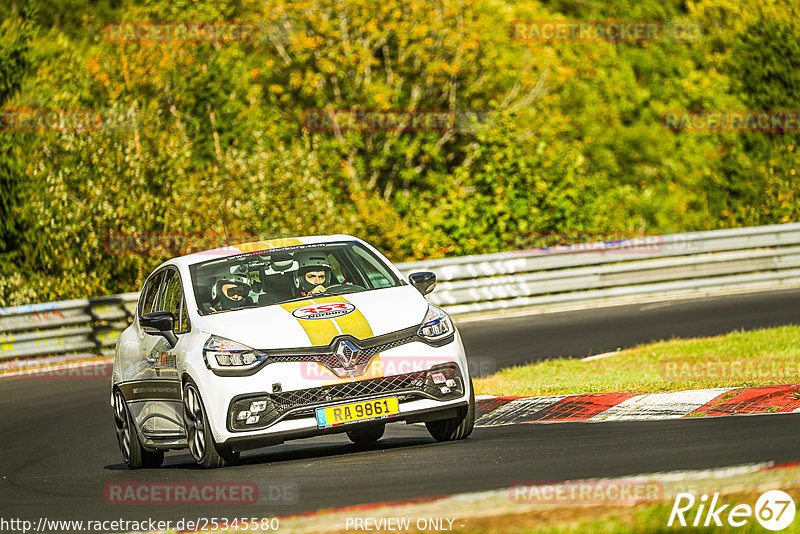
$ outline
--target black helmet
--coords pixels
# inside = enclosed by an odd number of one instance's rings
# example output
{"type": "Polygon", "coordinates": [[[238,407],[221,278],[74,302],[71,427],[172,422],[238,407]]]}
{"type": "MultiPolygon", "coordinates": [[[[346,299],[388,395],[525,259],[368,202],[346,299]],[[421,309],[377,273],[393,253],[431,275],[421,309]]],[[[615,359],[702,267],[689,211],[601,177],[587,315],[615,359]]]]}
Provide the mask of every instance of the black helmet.
{"type": "Polygon", "coordinates": [[[311,284],[306,281],[305,277],[306,273],[314,271],[325,271],[325,280],[322,285],[327,287],[331,281],[332,269],[327,257],[323,252],[309,251],[300,251],[295,255],[295,259],[298,263],[298,268],[294,275],[295,281],[295,287],[299,289],[304,293],[308,293],[316,287],[316,284],[311,284]]]}
{"type": "Polygon", "coordinates": [[[230,309],[244,305],[248,299],[251,288],[248,278],[237,274],[232,274],[217,279],[211,289],[212,305],[224,310],[230,309]],[[234,300],[231,296],[240,295],[244,298],[240,300],[234,300]],[[227,285],[233,286],[226,291],[222,288],[227,285]]]}

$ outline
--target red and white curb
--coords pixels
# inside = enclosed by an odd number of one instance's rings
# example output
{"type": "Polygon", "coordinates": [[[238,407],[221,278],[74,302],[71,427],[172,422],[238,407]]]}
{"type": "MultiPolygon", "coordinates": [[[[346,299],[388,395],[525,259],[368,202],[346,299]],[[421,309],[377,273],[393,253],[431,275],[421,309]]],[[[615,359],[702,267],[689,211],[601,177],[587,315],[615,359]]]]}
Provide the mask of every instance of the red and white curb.
{"type": "Polygon", "coordinates": [[[479,397],[476,403],[476,427],[486,427],[525,423],[547,423],[577,421],[597,422],[610,421],[673,419],[688,417],[800,412],[800,385],[772,385],[749,388],[719,388],[648,394],[615,393],[568,395],[537,397],[479,397]]]}

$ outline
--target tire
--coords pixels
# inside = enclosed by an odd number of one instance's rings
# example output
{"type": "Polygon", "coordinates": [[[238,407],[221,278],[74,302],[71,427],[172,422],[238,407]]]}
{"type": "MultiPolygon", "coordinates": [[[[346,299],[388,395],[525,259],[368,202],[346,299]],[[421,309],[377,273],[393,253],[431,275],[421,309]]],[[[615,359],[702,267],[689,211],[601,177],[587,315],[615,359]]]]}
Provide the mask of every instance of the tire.
{"type": "Polygon", "coordinates": [[[159,467],[164,461],[164,451],[152,451],[142,447],[131,413],[120,390],[114,390],[114,407],[115,429],[119,446],[125,463],[130,469],[149,468],[159,467]]]}
{"type": "Polygon", "coordinates": [[[214,441],[206,411],[197,387],[190,381],[184,384],[183,395],[183,404],[184,420],[190,452],[196,463],[205,468],[220,468],[231,464],[238,459],[238,453],[234,453],[229,447],[220,447],[214,441]]]}
{"type": "Polygon", "coordinates": [[[470,435],[474,427],[475,419],[475,406],[474,391],[472,387],[472,382],[470,377],[470,395],[468,407],[462,407],[458,409],[458,414],[455,418],[426,422],[425,424],[429,432],[433,438],[440,442],[458,440],[464,439],[470,435]]]}
{"type": "Polygon", "coordinates": [[[371,426],[355,430],[347,431],[347,436],[354,444],[361,445],[370,444],[378,441],[383,436],[385,429],[385,424],[380,424],[382,425],[371,426]]]}

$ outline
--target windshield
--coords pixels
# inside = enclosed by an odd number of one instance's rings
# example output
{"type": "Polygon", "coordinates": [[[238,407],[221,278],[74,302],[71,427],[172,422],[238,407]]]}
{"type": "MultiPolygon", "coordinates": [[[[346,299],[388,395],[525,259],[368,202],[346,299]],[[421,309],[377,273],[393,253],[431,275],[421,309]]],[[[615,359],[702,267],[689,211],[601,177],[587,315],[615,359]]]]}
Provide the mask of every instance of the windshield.
{"type": "Polygon", "coordinates": [[[193,288],[200,315],[278,304],[293,300],[335,295],[398,286],[401,282],[384,263],[365,247],[355,241],[312,245],[305,245],[268,249],[195,264],[190,267],[193,288]]]}

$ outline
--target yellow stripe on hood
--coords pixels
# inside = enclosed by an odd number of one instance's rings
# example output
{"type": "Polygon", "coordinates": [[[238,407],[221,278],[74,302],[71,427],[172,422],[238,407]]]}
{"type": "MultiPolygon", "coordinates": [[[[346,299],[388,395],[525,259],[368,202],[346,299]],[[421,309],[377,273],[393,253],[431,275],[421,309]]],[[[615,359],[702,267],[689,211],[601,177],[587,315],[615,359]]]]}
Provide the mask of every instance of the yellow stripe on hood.
{"type": "MultiPolygon", "coordinates": [[[[342,334],[349,334],[361,340],[373,337],[373,332],[367,320],[359,310],[355,309],[352,313],[334,319],[318,320],[309,320],[297,319],[307,334],[312,345],[317,346],[330,344],[334,337],[340,335],[333,321],[337,323],[342,334]]],[[[318,372],[321,379],[320,386],[337,384],[383,377],[384,373],[380,355],[375,355],[362,375],[351,377],[338,377],[323,365],[318,364],[318,372]]],[[[303,300],[281,304],[284,309],[290,313],[299,308],[309,305],[342,302],[353,304],[340,296],[331,296],[303,300]]]]}
{"type": "MultiPolygon", "coordinates": [[[[373,337],[373,332],[368,322],[360,310],[356,309],[352,312],[342,317],[334,318],[343,334],[350,334],[361,340],[373,337]]],[[[351,377],[338,377],[326,368],[320,372],[330,375],[328,379],[322,382],[321,386],[379,378],[384,377],[382,362],[379,355],[375,355],[363,374],[351,377]]],[[[353,304],[341,296],[332,296],[312,299],[318,304],[337,302],[343,302],[353,304]]]]}
{"type": "MultiPolygon", "coordinates": [[[[356,309],[347,315],[332,319],[337,322],[343,334],[350,334],[361,340],[373,337],[373,332],[368,322],[360,310],[356,309]]],[[[331,297],[314,298],[313,301],[320,304],[324,303],[341,302],[352,304],[346,299],[341,296],[329,296],[331,297]]]]}
{"type": "MultiPolygon", "coordinates": [[[[301,326],[302,326],[309,338],[311,345],[315,346],[328,345],[334,337],[340,334],[331,319],[317,320],[305,320],[295,318],[301,326]]],[[[290,313],[297,309],[307,305],[311,305],[315,304],[312,300],[305,299],[303,300],[281,304],[282,308],[290,313]]]]}

